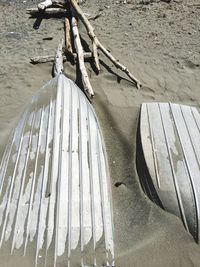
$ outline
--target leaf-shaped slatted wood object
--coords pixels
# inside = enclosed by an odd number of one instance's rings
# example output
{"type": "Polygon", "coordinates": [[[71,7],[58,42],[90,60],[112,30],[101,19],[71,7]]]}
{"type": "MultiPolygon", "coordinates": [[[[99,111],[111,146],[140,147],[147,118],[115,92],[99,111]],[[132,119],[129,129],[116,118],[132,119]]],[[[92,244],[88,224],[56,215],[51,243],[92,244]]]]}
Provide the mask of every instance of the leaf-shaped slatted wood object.
{"type": "Polygon", "coordinates": [[[33,98],[31,103],[21,117],[8,142],[0,167],[0,250],[8,246],[13,256],[19,250],[23,256],[34,254],[35,261],[33,266],[87,266],[114,266],[113,228],[110,180],[107,158],[104,142],[94,110],[82,91],[70,80],[61,73],[45,85],[33,98]]]}
{"type": "Polygon", "coordinates": [[[200,115],[197,108],[184,105],[165,103],[144,103],[141,108],[140,119],[138,130],[137,163],[137,169],[139,174],[143,189],[152,200],[167,211],[172,213],[181,218],[187,231],[192,234],[197,243],[200,239],[200,150],[200,115]]]}

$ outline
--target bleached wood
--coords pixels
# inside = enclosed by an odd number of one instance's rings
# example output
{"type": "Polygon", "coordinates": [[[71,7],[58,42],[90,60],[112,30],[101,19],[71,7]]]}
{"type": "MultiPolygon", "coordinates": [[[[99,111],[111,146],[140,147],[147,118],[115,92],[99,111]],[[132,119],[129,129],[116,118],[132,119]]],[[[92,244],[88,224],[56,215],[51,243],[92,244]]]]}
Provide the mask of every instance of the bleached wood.
{"type": "Polygon", "coordinates": [[[47,8],[48,7],[52,6],[53,2],[52,0],[46,0],[38,4],[38,8],[39,10],[43,10],[47,8]]]}
{"type": "Polygon", "coordinates": [[[97,67],[98,72],[100,72],[100,67],[98,54],[97,47],[95,42],[93,42],[93,55],[95,63],[96,69],[97,67]]]}
{"type": "MultiPolygon", "coordinates": [[[[39,56],[30,58],[30,62],[33,64],[44,63],[49,62],[53,62],[55,58],[55,55],[48,55],[44,56],[39,56]]],[[[93,57],[92,53],[90,52],[84,52],[84,59],[89,59],[93,57]]],[[[77,55],[76,53],[72,53],[71,56],[73,56],[74,60],[77,60],[77,55]]],[[[63,55],[63,61],[66,61],[67,60],[67,56],[65,55],[63,55]]]]}
{"type": "Polygon", "coordinates": [[[65,39],[66,51],[70,53],[73,53],[72,49],[71,40],[71,28],[70,23],[68,18],[65,18],[65,39]]]}
{"type": "Polygon", "coordinates": [[[0,171],[0,226],[2,230],[0,234],[0,252],[7,251],[6,253],[14,252],[9,257],[24,253],[24,260],[28,262],[30,258],[30,249],[33,248],[31,266],[50,266],[59,267],[64,257],[68,263],[63,266],[98,266],[114,267],[113,226],[110,180],[107,157],[104,143],[97,118],[91,105],[81,90],[70,80],[60,74],[48,82],[33,98],[27,109],[20,119],[9,140],[8,146],[2,159],[0,171]]]}
{"type": "Polygon", "coordinates": [[[137,167],[141,182],[143,187],[150,199],[167,211],[181,218],[186,230],[192,234],[196,242],[199,243],[200,237],[199,227],[200,223],[200,193],[199,174],[200,148],[199,144],[200,134],[200,129],[198,123],[200,117],[200,113],[196,108],[183,105],[167,103],[146,103],[142,104],[140,119],[140,128],[141,148],[138,145],[138,153],[137,167]],[[139,152],[142,148],[143,155],[139,152]]]}
{"type": "MultiPolygon", "coordinates": [[[[38,9],[43,10],[47,8],[52,6],[57,7],[61,7],[66,8],[66,4],[68,4],[68,1],[66,0],[46,0],[38,4],[38,9]]],[[[82,4],[83,1],[82,0],[78,0],[77,2],[78,4],[82,4]]]]}
{"type": "MultiPolygon", "coordinates": [[[[30,62],[33,64],[44,63],[49,62],[53,62],[55,59],[55,55],[48,55],[44,56],[39,56],[30,58],[30,62]]],[[[66,57],[67,56],[63,55],[63,61],[66,61],[66,57]]]]}
{"type": "Polygon", "coordinates": [[[62,55],[63,53],[63,48],[64,40],[62,39],[58,46],[55,59],[53,72],[54,74],[54,76],[56,76],[62,73],[63,71],[63,59],[62,55]]]}
{"type": "Polygon", "coordinates": [[[69,0],[70,3],[85,26],[89,36],[93,43],[109,58],[114,65],[125,73],[136,85],[138,89],[141,87],[141,84],[139,80],[131,73],[130,72],[127,67],[123,65],[104,47],[98,39],[94,32],[94,30],[91,24],[88,19],[85,15],[76,1],[77,0],[69,0]]]}
{"type": "Polygon", "coordinates": [[[72,30],[74,38],[74,42],[76,50],[78,57],[79,66],[82,76],[82,81],[84,88],[85,91],[88,92],[89,96],[92,97],[94,96],[94,93],[88,76],[84,62],[84,54],[83,49],[81,43],[81,42],[77,25],[77,21],[75,17],[73,15],[71,19],[72,30]]]}

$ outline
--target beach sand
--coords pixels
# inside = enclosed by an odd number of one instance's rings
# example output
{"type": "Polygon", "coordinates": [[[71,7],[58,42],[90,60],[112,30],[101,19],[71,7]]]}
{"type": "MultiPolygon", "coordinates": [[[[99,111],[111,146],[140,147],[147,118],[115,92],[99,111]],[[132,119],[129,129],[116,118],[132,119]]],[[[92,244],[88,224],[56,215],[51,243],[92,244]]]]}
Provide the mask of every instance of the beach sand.
{"type": "MultiPolygon", "coordinates": [[[[168,3],[164,1],[140,1],[88,0],[81,5],[84,11],[92,15],[102,13],[96,20],[91,22],[100,41],[142,82],[143,86],[139,91],[120,70],[116,70],[112,63],[100,53],[101,65],[101,73],[97,76],[89,63],[86,64],[95,94],[93,104],[101,125],[108,153],[112,185],[114,213],[115,247],[116,266],[122,267],[193,266],[200,266],[200,248],[186,231],[180,219],[162,210],[153,204],[144,194],[140,186],[135,164],[137,124],[141,103],[154,101],[175,102],[199,107],[200,97],[200,8],[198,0],[179,0],[168,3]],[[116,183],[123,183],[116,188],[116,183]]],[[[26,8],[36,6],[36,1],[0,1],[0,151],[2,155],[9,133],[16,123],[19,117],[35,92],[51,78],[52,63],[32,65],[28,62],[31,56],[54,54],[60,39],[63,35],[63,19],[53,19],[43,20],[38,31],[33,28],[36,19],[30,19],[25,13],[26,8]],[[52,40],[42,40],[47,37],[52,37],[52,40]]],[[[9,256],[8,250],[2,250],[0,254],[0,267],[32,266],[32,256],[26,259],[19,256],[9,256]]],[[[66,75],[76,82],[76,66],[67,62],[64,66],[66,75]]],[[[91,45],[83,25],[79,25],[82,38],[87,44],[91,45]]]]}

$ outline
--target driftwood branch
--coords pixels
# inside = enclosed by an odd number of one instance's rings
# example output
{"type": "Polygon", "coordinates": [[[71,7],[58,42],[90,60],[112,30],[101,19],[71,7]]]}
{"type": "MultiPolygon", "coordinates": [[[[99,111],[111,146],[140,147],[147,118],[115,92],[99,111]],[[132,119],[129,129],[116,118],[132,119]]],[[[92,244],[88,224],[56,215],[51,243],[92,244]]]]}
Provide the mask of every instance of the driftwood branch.
{"type": "Polygon", "coordinates": [[[80,69],[82,76],[82,81],[84,88],[85,91],[88,92],[89,96],[92,97],[94,96],[94,93],[88,76],[86,68],[84,62],[84,54],[83,49],[81,43],[81,42],[77,25],[77,21],[75,17],[73,15],[71,19],[72,30],[74,38],[74,42],[76,50],[78,56],[78,60],[80,69]]]}
{"type": "Polygon", "coordinates": [[[58,46],[55,58],[53,72],[54,76],[56,76],[62,73],[63,73],[63,55],[62,57],[63,52],[63,48],[64,40],[62,39],[58,46]]]}
{"type": "MultiPolygon", "coordinates": [[[[44,56],[39,56],[30,58],[30,63],[34,64],[45,63],[50,62],[54,62],[55,58],[55,55],[48,55],[44,56]]],[[[67,59],[65,55],[63,55],[63,61],[66,61],[67,59]]]]}
{"type": "MultiPolygon", "coordinates": [[[[45,63],[49,62],[53,62],[55,58],[55,55],[48,55],[44,56],[39,56],[30,58],[30,62],[33,64],[45,63]]],[[[85,59],[91,59],[93,56],[91,52],[86,52],[83,54],[84,58],[85,59]]],[[[73,53],[69,55],[72,56],[73,56],[74,60],[77,60],[77,55],[76,53],[73,53]]],[[[67,56],[65,55],[63,55],[63,61],[66,61],[67,60],[67,56]]]]}
{"type": "MultiPolygon", "coordinates": [[[[79,6],[77,0],[65,0],[61,1],[57,0],[46,0],[43,2],[38,4],[38,8],[28,10],[29,14],[34,15],[40,14],[53,15],[61,13],[66,17],[67,15],[67,11],[71,11],[71,23],[72,31],[74,38],[74,45],[76,49],[76,53],[72,53],[72,49],[70,37],[71,37],[70,30],[70,24],[67,18],[65,20],[65,49],[66,55],[63,56],[63,39],[58,48],[54,66],[54,74],[57,75],[63,72],[63,60],[66,60],[69,55],[74,57],[74,59],[78,58],[79,66],[81,72],[84,89],[88,93],[90,97],[94,96],[93,90],[90,82],[84,62],[84,59],[92,56],[94,60],[98,72],[100,71],[100,67],[98,55],[98,49],[100,49],[111,61],[114,65],[125,73],[136,85],[139,90],[141,84],[137,78],[123,65],[104,47],[98,39],[94,32],[94,30],[88,19],[79,6]],[[83,23],[92,42],[92,53],[84,53],[80,38],[76,20],[75,16],[79,17],[83,23]],[[58,6],[59,4],[61,8],[54,8],[54,6],[58,6]]],[[[46,62],[53,61],[54,56],[44,56],[42,57],[31,58],[31,63],[41,63],[46,62]]],[[[97,16],[93,19],[95,19],[99,16],[97,16]]]]}
{"type": "Polygon", "coordinates": [[[119,62],[101,43],[96,36],[93,28],[89,21],[82,11],[78,4],[77,4],[76,0],[69,0],[69,1],[79,17],[85,26],[89,36],[92,41],[92,43],[95,43],[96,47],[100,49],[111,61],[114,65],[125,73],[136,85],[138,89],[141,87],[141,84],[137,78],[132,74],[130,72],[127,67],[126,67],[119,62]]]}
{"type": "Polygon", "coordinates": [[[70,53],[73,53],[72,49],[71,40],[71,28],[70,23],[68,18],[66,18],[65,21],[65,41],[66,51],[70,53]]]}
{"type": "Polygon", "coordinates": [[[95,42],[93,42],[93,54],[95,65],[99,74],[100,71],[100,67],[98,54],[97,47],[97,46],[95,42]]]}
{"type": "Polygon", "coordinates": [[[41,10],[45,10],[46,8],[54,6],[55,8],[55,6],[64,7],[65,5],[64,1],[54,0],[46,0],[38,4],[38,9],[41,10]]]}
{"type": "Polygon", "coordinates": [[[27,14],[31,14],[29,15],[33,16],[47,15],[54,16],[61,16],[66,17],[66,16],[68,13],[66,9],[58,8],[57,8],[51,7],[53,8],[49,8],[42,10],[41,8],[41,10],[37,8],[33,8],[27,9],[27,14]]]}

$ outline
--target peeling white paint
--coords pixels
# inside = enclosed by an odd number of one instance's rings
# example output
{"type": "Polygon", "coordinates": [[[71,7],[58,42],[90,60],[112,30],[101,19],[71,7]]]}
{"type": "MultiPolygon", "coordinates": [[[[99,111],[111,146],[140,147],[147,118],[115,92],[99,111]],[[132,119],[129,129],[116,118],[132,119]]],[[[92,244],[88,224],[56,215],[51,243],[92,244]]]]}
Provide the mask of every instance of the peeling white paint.
{"type": "Polygon", "coordinates": [[[52,265],[56,266],[60,256],[65,256],[69,264],[75,255],[80,258],[80,265],[94,266],[97,257],[102,261],[101,265],[106,263],[111,266],[114,260],[113,231],[110,180],[105,149],[96,116],[91,105],[78,87],[63,75],[53,78],[33,99],[32,103],[20,120],[10,140],[1,163],[0,176],[0,247],[6,241],[11,240],[12,250],[23,248],[25,256],[30,242],[35,243],[35,265],[51,252],[53,260],[52,265]],[[84,253],[92,253],[85,258],[84,253]],[[98,246],[101,239],[101,247],[98,246]]]}

